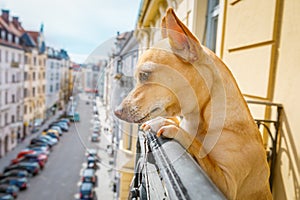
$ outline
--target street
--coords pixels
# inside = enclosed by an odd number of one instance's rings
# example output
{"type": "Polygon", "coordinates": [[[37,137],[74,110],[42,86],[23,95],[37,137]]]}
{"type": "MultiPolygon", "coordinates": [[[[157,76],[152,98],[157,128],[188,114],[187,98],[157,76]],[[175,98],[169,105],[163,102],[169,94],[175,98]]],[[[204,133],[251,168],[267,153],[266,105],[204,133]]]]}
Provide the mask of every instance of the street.
{"type": "Polygon", "coordinates": [[[91,127],[92,127],[91,120],[93,115],[92,108],[92,104],[86,105],[87,96],[81,94],[77,109],[80,114],[81,122],[72,123],[68,132],[64,132],[64,134],[61,138],[59,143],[54,147],[44,170],[40,172],[40,174],[30,179],[30,187],[26,190],[19,193],[18,199],[23,200],[38,200],[42,199],[49,200],[70,200],[79,198],[79,188],[82,170],[86,167],[86,149],[94,148],[98,150],[98,154],[101,159],[100,168],[97,172],[98,179],[98,183],[95,189],[97,199],[113,199],[113,194],[111,186],[110,173],[111,171],[109,163],[110,159],[106,151],[106,145],[108,145],[108,141],[102,133],[100,143],[90,143],[91,127]]]}

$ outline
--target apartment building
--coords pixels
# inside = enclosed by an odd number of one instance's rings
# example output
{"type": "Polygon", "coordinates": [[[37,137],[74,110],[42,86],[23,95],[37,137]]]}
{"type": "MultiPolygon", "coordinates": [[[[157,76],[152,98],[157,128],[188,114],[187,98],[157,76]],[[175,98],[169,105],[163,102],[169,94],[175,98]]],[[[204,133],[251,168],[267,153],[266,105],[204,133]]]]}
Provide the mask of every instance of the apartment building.
{"type": "MultiPolygon", "coordinates": [[[[134,71],[138,57],[138,44],[133,31],[126,32],[116,35],[115,50],[112,55],[110,64],[107,68],[108,72],[111,76],[109,80],[110,90],[108,95],[110,98],[106,106],[108,110],[107,112],[111,114],[114,110],[135,86],[134,71]]],[[[114,143],[114,163],[117,170],[114,175],[114,187],[118,199],[127,199],[130,187],[129,186],[134,174],[134,159],[136,139],[137,139],[138,125],[127,123],[113,117],[110,121],[112,129],[112,135],[114,143]]]]}
{"type": "Polygon", "coordinates": [[[11,21],[8,10],[2,10],[2,14],[0,17],[0,157],[4,155],[13,148],[15,147],[20,139],[24,137],[23,132],[23,82],[24,60],[24,51],[21,44],[21,37],[24,30],[18,20],[18,17],[13,17],[11,21]]]}
{"type": "Polygon", "coordinates": [[[46,81],[45,72],[46,52],[44,39],[43,32],[43,26],[42,24],[40,32],[34,31],[24,31],[24,34],[22,35],[23,47],[25,51],[25,55],[24,72],[23,74],[24,78],[24,124],[24,133],[28,134],[32,131],[34,131],[34,126],[38,125],[38,121],[45,120],[45,93],[46,81]]]}
{"type": "Polygon", "coordinates": [[[45,77],[46,75],[46,81],[47,85],[45,89],[46,97],[46,119],[52,116],[59,110],[65,109],[70,94],[69,89],[69,77],[70,59],[66,51],[62,49],[58,50],[51,47],[47,47],[46,68],[45,77]]]}

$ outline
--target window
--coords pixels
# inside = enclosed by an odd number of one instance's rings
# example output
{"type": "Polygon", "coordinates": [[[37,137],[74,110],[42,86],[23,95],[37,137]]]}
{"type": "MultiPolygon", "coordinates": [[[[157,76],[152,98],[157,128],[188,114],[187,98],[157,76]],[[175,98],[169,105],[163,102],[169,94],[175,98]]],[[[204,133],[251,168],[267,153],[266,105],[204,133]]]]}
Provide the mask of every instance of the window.
{"type": "Polygon", "coordinates": [[[24,64],[29,64],[29,61],[28,56],[25,55],[24,58],[24,64]]]}
{"type": "Polygon", "coordinates": [[[9,32],[8,35],[8,42],[12,42],[12,36],[9,32]]]}
{"type": "Polygon", "coordinates": [[[17,120],[21,120],[20,115],[20,106],[17,106],[17,110],[16,117],[17,120]]]}
{"type": "Polygon", "coordinates": [[[15,79],[15,75],[13,73],[12,77],[12,81],[14,84],[16,80],[15,79]]]}
{"type": "Polygon", "coordinates": [[[28,78],[28,73],[26,72],[24,72],[24,80],[27,80],[28,78]]]}
{"type": "Polygon", "coordinates": [[[25,105],[24,108],[24,114],[27,114],[27,105],[25,105]]]}
{"type": "Polygon", "coordinates": [[[28,94],[27,95],[27,90],[28,89],[24,88],[24,98],[26,98],[28,94]]]}
{"type": "Polygon", "coordinates": [[[206,40],[206,46],[212,50],[212,51],[216,52],[216,43],[217,35],[218,19],[220,10],[219,5],[219,0],[211,0],[209,1],[208,2],[208,10],[207,21],[206,40]]]}
{"type": "Polygon", "coordinates": [[[19,44],[19,38],[17,37],[15,37],[15,43],[18,44],[19,44]]]}
{"type": "Polygon", "coordinates": [[[33,80],[35,80],[36,76],[35,72],[33,72],[33,80]]]}
{"type": "Polygon", "coordinates": [[[50,85],[50,93],[54,92],[53,91],[53,87],[54,86],[50,85]]]}
{"type": "Polygon", "coordinates": [[[12,60],[10,61],[15,62],[15,53],[13,51],[11,55],[13,57],[11,58],[12,60]]]}
{"type": "Polygon", "coordinates": [[[4,30],[2,31],[1,32],[1,38],[5,40],[6,35],[6,31],[4,30]]]}
{"type": "Polygon", "coordinates": [[[11,117],[11,123],[14,123],[15,121],[15,116],[13,114],[11,117]]]}
{"type": "Polygon", "coordinates": [[[5,115],[4,120],[6,126],[8,123],[8,114],[6,112],[5,115]]]}
{"type": "Polygon", "coordinates": [[[12,103],[15,103],[15,95],[13,93],[12,98],[12,103]]]}
{"type": "Polygon", "coordinates": [[[35,96],[35,87],[32,88],[32,94],[34,98],[35,96]]]}
{"type": "Polygon", "coordinates": [[[43,85],[42,88],[43,93],[45,93],[45,85],[43,85]]]}
{"type": "Polygon", "coordinates": [[[8,102],[8,92],[6,90],[5,95],[5,104],[9,103],[8,102]]]}
{"type": "Polygon", "coordinates": [[[60,90],[59,89],[59,83],[56,83],[56,91],[60,90]]]}
{"type": "Polygon", "coordinates": [[[36,66],[37,64],[37,58],[35,57],[33,57],[33,60],[34,64],[32,65],[36,66]]]}
{"type": "Polygon", "coordinates": [[[21,63],[22,63],[22,56],[20,52],[18,55],[18,62],[21,63]]]}
{"type": "Polygon", "coordinates": [[[9,52],[7,51],[5,51],[5,62],[8,63],[9,61],[8,62],[9,58],[8,60],[9,54],[9,52]]]}

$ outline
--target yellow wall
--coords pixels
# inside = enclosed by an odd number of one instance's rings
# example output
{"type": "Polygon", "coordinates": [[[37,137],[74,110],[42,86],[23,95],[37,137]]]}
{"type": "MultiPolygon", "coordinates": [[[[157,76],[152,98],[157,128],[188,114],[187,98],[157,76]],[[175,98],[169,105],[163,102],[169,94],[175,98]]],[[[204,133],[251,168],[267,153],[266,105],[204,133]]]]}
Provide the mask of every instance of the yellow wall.
{"type": "MultiPolygon", "coordinates": [[[[285,0],[287,1],[275,0],[227,0],[225,5],[226,15],[224,19],[224,29],[222,58],[234,74],[241,89],[242,93],[250,95],[259,99],[263,99],[283,104],[284,111],[280,145],[276,165],[273,193],[274,199],[300,199],[300,166],[299,162],[300,142],[300,135],[299,137],[300,128],[297,122],[299,121],[300,105],[298,102],[299,97],[300,73],[300,45],[299,41],[300,29],[300,1],[296,0],[285,0]]],[[[265,116],[269,115],[266,110],[265,116]]]]}
{"type": "Polygon", "coordinates": [[[278,157],[278,161],[277,170],[275,175],[276,183],[276,188],[275,193],[276,199],[300,199],[300,128],[299,124],[300,110],[300,106],[299,102],[300,96],[299,90],[300,82],[300,45],[299,41],[300,35],[300,0],[286,0],[282,6],[282,22],[280,32],[279,43],[278,60],[275,83],[274,101],[283,103],[285,115],[283,117],[283,123],[280,149],[278,157]]]}

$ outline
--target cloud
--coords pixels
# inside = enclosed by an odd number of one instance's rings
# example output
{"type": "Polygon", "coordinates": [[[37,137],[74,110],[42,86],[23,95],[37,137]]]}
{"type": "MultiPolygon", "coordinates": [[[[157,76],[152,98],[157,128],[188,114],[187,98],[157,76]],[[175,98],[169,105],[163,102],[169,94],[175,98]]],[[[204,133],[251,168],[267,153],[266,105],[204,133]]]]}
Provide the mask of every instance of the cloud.
{"type": "Polygon", "coordinates": [[[139,2],[135,0],[62,0],[1,0],[0,7],[11,10],[11,15],[18,15],[24,27],[29,30],[39,30],[41,23],[44,23],[46,40],[47,43],[59,46],[67,49],[71,54],[88,54],[103,42],[108,39],[116,35],[117,31],[122,32],[132,30],[134,29],[138,12],[138,6],[139,2]]]}

